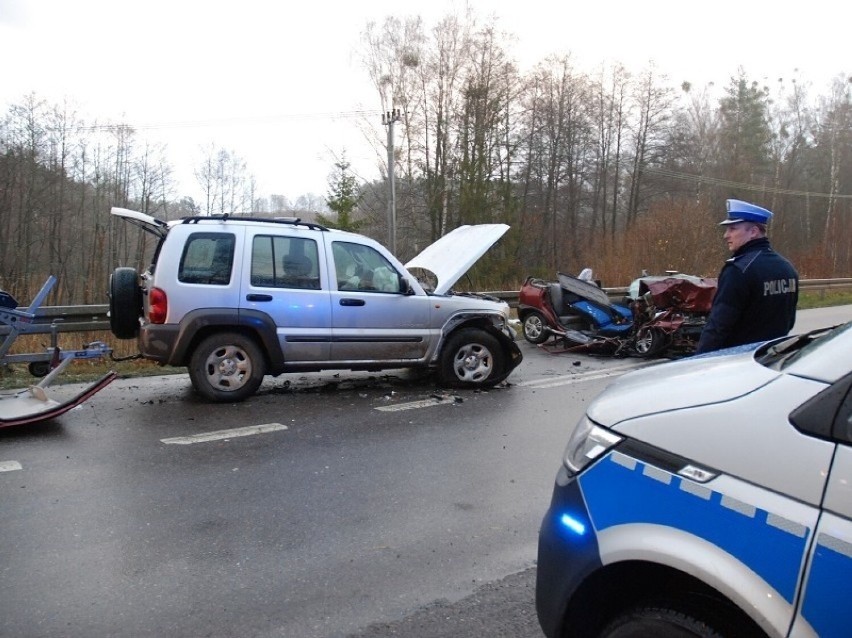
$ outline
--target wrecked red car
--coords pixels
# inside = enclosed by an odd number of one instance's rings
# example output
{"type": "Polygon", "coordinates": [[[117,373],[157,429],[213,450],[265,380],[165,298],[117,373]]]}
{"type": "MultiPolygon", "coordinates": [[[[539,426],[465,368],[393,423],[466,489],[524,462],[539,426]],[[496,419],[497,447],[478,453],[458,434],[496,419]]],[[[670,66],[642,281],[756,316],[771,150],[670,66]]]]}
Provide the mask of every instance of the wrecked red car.
{"type": "Polygon", "coordinates": [[[685,355],[694,351],[710,310],[716,287],[716,280],[677,273],[668,273],[663,276],[644,276],[633,281],[622,304],[613,302],[592,278],[591,272],[587,268],[578,278],[558,272],[558,280],[554,283],[528,276],[519,293],[518,317],[522,324],[524,337],[533,344],[544,344],[552,338],[561,341],[569,350],[584,350],[623,356],[628,355],[647,357],[685,355]]]}
{"type": "Polygon", "coordinates": [[[703,278],[681,274],[673,274],[663,277],[645,277],[637,280],[637,297],[630,302],[636,328],[633,347],[640,356],[653,356],[665,354],[689,354],[694,352],[710,311],[717,284],[716,278],[703,278]]]}

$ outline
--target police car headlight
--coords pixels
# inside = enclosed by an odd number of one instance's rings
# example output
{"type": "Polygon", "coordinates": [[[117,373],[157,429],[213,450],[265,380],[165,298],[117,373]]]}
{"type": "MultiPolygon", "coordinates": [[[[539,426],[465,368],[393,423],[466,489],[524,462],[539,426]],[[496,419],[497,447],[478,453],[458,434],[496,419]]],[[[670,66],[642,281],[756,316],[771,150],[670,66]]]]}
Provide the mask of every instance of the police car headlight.
{"type": "Polygon", "coordinates": [[[588,418],[584,416],[578,423],[571,435],[563,457],[563,462],[565,467],[571,475],[577,474],[590,463],[599,457],[612,447],[621,441],[621,437],[604,428],[600,427],[588,418]]]}

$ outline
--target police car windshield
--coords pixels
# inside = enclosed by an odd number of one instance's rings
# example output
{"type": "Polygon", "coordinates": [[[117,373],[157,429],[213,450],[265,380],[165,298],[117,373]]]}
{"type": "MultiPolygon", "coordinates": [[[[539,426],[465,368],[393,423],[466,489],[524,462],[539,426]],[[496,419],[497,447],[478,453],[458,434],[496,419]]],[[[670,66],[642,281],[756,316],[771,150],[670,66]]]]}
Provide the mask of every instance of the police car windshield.
{"type": "Polygon", "coordinates": [[[783,369],[790,365],[797,360],[829,345],[830,341],[837,338],[846,331],[852,329],[852,322],[843,325],[817,329],[803,334],[790,337],[762,347],[757,353],[757,361],[763,365],[777,369],[783,369]]]}

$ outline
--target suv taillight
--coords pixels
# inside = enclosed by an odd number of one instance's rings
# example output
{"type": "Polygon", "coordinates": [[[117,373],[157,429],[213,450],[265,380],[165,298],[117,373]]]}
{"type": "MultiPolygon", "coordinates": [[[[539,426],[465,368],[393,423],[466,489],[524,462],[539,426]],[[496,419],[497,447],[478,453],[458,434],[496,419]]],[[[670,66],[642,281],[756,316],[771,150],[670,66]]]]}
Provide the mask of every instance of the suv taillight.
{"type": "Polygon", "coordinates": [[[165,323],[168,308],[167,295],[162,289],[156,288],[152,288],[149,294],[149,303],[148,318],[151,323],[156,324],[161,324],[165,323]]]}

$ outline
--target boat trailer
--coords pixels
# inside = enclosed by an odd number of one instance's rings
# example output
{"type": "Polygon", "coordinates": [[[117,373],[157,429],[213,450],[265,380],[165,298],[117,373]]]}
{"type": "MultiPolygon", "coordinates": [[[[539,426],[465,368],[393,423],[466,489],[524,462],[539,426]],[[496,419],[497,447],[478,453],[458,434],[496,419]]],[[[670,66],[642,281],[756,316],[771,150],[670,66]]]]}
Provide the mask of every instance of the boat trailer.
{"type": "Polygon", "coordinates": [[[51,275],[26,310],[18,310],[18,302],[9,294],[0,289],[0,331],[6,334],[0,346],[0,367],[13,363],[27,363],[30,374],[41,379],[38,383],[22,390],[14,390],[0,395],[0,427],[34,423],[54,418],[81,404],[110,383],[118,375],[112,370],[74,396],[67,398],[49,391],[49,386],[70,364],[73,360],[103,358],[112,354],[112,349],[102,342],[87,343],[81,350],[63,350],[58,345],[58,328],[54,320],[48,326],[51,337],[51,345],[40,353],[8,354],[17,336],[29,334],[45,334],[45,324],[38,321],[38,310],[55,284],[57,279],[51,275]]]}

